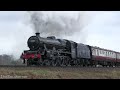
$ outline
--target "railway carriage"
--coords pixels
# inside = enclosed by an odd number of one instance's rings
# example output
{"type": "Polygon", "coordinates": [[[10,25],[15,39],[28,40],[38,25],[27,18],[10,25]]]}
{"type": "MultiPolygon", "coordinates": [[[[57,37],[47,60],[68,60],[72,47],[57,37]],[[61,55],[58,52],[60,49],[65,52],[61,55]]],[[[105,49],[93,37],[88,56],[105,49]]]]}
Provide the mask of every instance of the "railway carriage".
{"type": "Polygon", "coordinates": [[[120,66],[120,53],[118,52],[116,52],[116,66],[120,66]]]}
{"type": "Polygon", "coordinates": [[[107,65],[111,66],[115,65],[116,61],[116,52],[114,51],[109,50],[100,48],[99,47],[95,47],[91,46],[92,56],[92,60],[96,66],[98,64],[105,66],[107,66],[107,65]]]}

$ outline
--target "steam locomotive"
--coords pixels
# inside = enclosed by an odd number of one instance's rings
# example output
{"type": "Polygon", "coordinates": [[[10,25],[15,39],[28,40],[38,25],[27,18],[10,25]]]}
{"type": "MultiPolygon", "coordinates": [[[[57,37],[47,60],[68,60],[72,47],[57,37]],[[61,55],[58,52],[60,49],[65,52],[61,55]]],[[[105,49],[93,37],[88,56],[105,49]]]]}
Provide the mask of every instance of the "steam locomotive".
{"type": "Polygon", "coordinates": [[[50,36],[46,38],[41,37],[40,34],[41,33],[36,33],[36,35],[34,36],[32,36],[28,39],[27,44],[29,48],[29,50],[26,50],[22,53],[21,58],[22,59],[24,64],[27,64],[27,66],[35,65],[44,66],[94,66],[96,67],[97,65],[108,66],[119,66],[120,64],[120,53],[118,52],[113,51],[92,46],[83,44],[81,43],[77,43],[73,41],[64,39],[57,39],[53,36],[50,36]]]}

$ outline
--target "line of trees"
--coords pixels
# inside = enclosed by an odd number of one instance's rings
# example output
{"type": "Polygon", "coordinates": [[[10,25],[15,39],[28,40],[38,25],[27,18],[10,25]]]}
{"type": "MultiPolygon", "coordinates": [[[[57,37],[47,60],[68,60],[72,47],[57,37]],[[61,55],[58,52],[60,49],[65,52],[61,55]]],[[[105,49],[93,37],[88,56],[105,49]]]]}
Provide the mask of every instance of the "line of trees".
{"type": "Polygon", "coordinates": [[[13,57],[15,56],[10,55],[2,54],[4,55],[0,55],[0,65],[22,65],[22,61],[19,59],[17,60],[13,57]]]}

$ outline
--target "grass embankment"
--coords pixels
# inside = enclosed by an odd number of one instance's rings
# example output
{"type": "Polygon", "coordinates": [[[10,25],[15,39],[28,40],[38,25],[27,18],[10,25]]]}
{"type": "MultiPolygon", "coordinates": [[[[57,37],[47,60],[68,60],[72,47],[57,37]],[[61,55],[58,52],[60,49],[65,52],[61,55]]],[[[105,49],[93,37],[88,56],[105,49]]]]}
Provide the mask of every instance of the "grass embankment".
{"type": "Polygon", "coordinates": [[[55,69],[55,67],[51,68],[45,67],[46,68],[41,67],[43,68],[38,67],[40,68],[32,67],[15,67],[17,68],[13,67],[12,68],[10,67],[1,67],[0,70],[0,79],[120,79],[120,68],[60,68],[56,67],[55,69]]]}

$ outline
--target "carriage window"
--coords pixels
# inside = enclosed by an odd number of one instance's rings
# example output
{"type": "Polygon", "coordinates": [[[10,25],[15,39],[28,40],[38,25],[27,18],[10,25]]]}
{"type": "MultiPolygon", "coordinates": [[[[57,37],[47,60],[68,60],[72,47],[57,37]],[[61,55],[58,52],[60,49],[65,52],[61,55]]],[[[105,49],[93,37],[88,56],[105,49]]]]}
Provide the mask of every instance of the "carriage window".
{"type": "Polygon", "coordinates": [[[97,52],[98,52],[96,48],[96,54],[97,56],[97,52]]]}
{"type": "Polygon", "coordinates": [[[104,55],[106,55],[106,51],[104,51],[104,55]]]}
{"type": "Polygon", "coordinates": [[[112,53],[112,57],[114,57],[113,51],[112,53]]]}
{"type": "Polygon", "coordinates": [[[110,56],[110,52],[108,52],[108,56],[110,56]]]}
{"type": "Polygon", "coordinates": [[[99,50],[100,55],[101,54],[101,50],[99,50]]]}
{"type": "Polygon", "coordinates": [[[101,54],[100,53],[100,50],[98,50],[98,54],[97,55],[101,54]]]}
{"type": "Polygon", "coordinates": [[[96,54],[96,50],[94,48],[93,53],[95,56],[96,54]]]}
{"type": "Polygon", "coordinates": [[[104,55],[104,50],[103,53],[104,55]]]}
{"type": "Polygon", "coordinates": [[[103,51],[103,55],[105,52],[106,51],[103,51]]]}
{"type": "Polygon", "coordinates": [[[103,55],[105,52],[106,51],[103,51],[103,55]]]}
{"type": "Polygon", "coordinates": [[[102,49],[102,54],[104,54],[104,51],[102,49]]]}
{"type": "Polygon", "coordinates": [[[109,57],[109,53],[108,51],[108,55],[109,57]]]}
{"type": "Polygon", "coordinates": [[[96,55],[96,48],[94,51],[94,55],[96,55]]]}
{"type": "Polygon", "coordinates": [[[93,49],[92,51],[93,55],[95,51],[93,49]]]}
{"type": "Polygon", "coordinates": [[[97,55],[97,50],[95,48],[95,55],[97,55]]]}
{"type": "Polygon", "coordinates": [[[111,56],[113,57],[113,52],[111,52],[111,56]]]}
{"type": "Polygon", "coordinates": [[[114,58],[116,54],[114,52],[114,58]]]}
{"type": "Polygon", "coordinates": [[[94,55],[96,55],[96,50],[94,48],[94,55]]]}
{"type": "Polygon", "coordinates": [[[99,50],[97,48],[97,55],[99,55],[99,50]]]}
{"type": "Polygon", "coordinates": [[[115,59],[115,55],[116,55],[114,52],[114,57],[115,59]]]}
{"type": "Polygon", "coordinates": [[[112,56],[112,52],[110,52],[110,56],[112,56]]]}
{"type": "Polygon", "coordinates": [[[100,54],[100,50],[98,50],[99,55],[100,54]]]}
{"type": "Polygon", "coordinates": [[[102,49],[101,51],[101,55],[103,53],[102,49]]]}
{"type": "Polygon", "coordinates": [[[111,52],[109,52],[109,56],[111,56],[111,52]]]}

